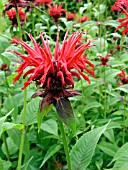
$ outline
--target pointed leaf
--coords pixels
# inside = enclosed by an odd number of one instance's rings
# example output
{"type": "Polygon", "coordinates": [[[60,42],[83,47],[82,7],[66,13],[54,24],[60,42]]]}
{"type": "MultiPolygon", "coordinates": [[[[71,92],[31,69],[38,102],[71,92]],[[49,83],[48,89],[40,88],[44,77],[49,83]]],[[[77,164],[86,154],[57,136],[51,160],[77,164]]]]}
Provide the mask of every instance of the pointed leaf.
{"type": "Polygon", "coordinates": [[[40,128],[43,130],[56,136],[58,136],[58,127],[56,121],[52,119],[50,119],[42,123],[40,128]]]}
{"type": "Polygon", "coordinates": [[[126,85],[123,85],[119,87],[118,87],[114,90],[120,90],[126,93],[128,93],[128,84],[124,84],[126,85]]]}
{"type": "Polygon", "coordinates": [[[47,160],[51,157],[62,148],[62,145],[58,145],[54,144],[56,145],[51,146],[48,150],[45,156],[41,165],[40,164],[40,168],[44,165],[47,160]]]}
{"type": "Polygon", "coordinates": [[[38,132],[40,132],[40,128],[42,121],[43,117],[52,109],[53,105],[48,105],[50,106],[45,106],[42,111],[41,113],[39,108],[37,114],[37,116],[38,128],[38,132]]]}
{"type": "Polygon", "coordinates": [[[115,161],[116,161],[114,165],[113,170],[116,170],[117,167],[117,170],[119,169],[120,170],[123,166],[123,164],[124,166],[126,162],[127,164],[128,156],[128,141],[127,143],[122,146],[122,147],[118,149],[113,159],[109,165],[115,161]]]}
{"type": "Polygon", "coordinates": [[[91,131],[84,134],[77,142],[73,147],[70,153],[72,169],[75,170],[85,170],[91,161],[93,155],[97,144],[99,139],[106,129],[106,128],[108,124],[105,124],[107,125],[91,130],[91,131]]]}
{"type": "Polygon", "coordinates": [[[63,122],[70,128],[71,128],[72,131],[75,135],[76,133],[76,125],[73,111],[72,107],[68,98],[59,98],[61,99],[57,101],[55,105],[57,112],[57,113],[59,117],[62,121],[63,122]]]}

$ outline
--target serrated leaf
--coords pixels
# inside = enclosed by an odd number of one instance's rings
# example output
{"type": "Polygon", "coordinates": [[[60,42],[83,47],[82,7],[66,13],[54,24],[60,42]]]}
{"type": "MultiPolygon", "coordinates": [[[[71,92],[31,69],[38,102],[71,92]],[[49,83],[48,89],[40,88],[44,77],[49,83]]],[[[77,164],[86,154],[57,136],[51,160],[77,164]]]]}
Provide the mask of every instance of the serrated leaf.
{"type": "Polygon", "coordinates": [[[51,146],[48,150],[44,158],[42,164],[41,162],[40,168],[44,165],[47,160],[51,157],[62,148],[62,145],[58,145],[54,144],[56,145],[51,146]]]}
{"type": "Polygon", "coordinates": [[[57,112],[58,115],[62,122],[63,122],[72,130],[73,134],[76,134],[76,125],[73,111],[72,107],[68,98],[61,98],[61,99],[57,101],[55,105],[57,112]]]}
{"type": "Polygon", "coordinates": [[[56,136],[58,136],[58,126],[55,120],[51,119],[48,120],[42,123],[40,128],[43,130],[56,136]]]}
{"type": "Polygon", "coordinates": [[[99,139],[106,129],[108,125],[107,123],[106,125],[92,130],[91,131],[86,133],[81,137],[80,138],[77,142],[73,147],[70,153],[71,162],[72,168],[74,170],[85,170],[91,161],[93,155],[97,144],[99,139]]]}
{"type": "Polygon", "coordinates": [[[114,90],[120,90],[126,93],[128,93],[128,84],[124,84],[126,85],[123,85],[119,87],[118,87],[114,90]]]}
{"type": "Polygon", "coordinates": [[[112,170],[117,170],[114,168],[119,168],[123,167],[123,165],[127,162],[128,158],[128,142],[125,144],[120,148],[119,148],[114,156],[114,157],[110,163],[109,165],[112,163],[116,161],[116,164],[115,162],[114,166],[112,170]]]}

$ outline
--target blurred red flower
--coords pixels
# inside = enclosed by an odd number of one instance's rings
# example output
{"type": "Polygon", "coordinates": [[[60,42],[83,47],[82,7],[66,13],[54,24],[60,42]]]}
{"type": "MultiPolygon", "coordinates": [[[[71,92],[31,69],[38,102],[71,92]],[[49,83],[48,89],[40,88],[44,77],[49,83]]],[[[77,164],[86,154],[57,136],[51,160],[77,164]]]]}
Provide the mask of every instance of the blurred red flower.
{"type": "Polygon", "coordinates": [[[61,15],[65,14],[66,12],[66,10],[64,9],[62,9],[62,5],[57,6],[55,3],[54,6],[48,5],[49,9],[48,12],[51,17],[53,17],[54,21],[57,23],[61,15]]]}
{"type": "MultiPolygon", "coordinates": [[[[12,25],[15,26],[19,25],[17,23],[16,12],[15,8],[13,8],[11,9],[7,11],[6,12],[7,16],[8,15],[9,20],[11,20],[12,21],[12,25]]],[[[21,22],[21,24],[23,24],[25,19],[27,19],[26,15],[25,17],[25,13],[26,12],[22,11],[22,8],[18,8],[19,17],[21,22]]]]}
{"type": "Polygon", "coordinates": [[[111,6],[111,11],[116,12],[120,11],[120,8],[114,4],[114,5],[111,6]]]}
{"type": "Polygon", "coordinates": [[[47,5],[53,1],[51,0],[35,0],[34,3],[37,4],[42,4],[47,5]]]}
{"type": "Polygon", "coordinates": [[[120,6],[120,7],[122,10],[126,17],[124,18],[119,18],[117,21],[121,23],[116,29],[116,31],[123,27],[125,27],[123,31],[122,30],[122,35],[126,34],[127,36],[128,32],[128,13],[124,8],[120,6]]]}
{"type": "Polygon", "coordinates": [[[23,41],[14,39],[15,43],[18,43],[22,45],[27,52],[28,54],[27,56],[16,51],[12,51],[16,54],[21,57],[24,61],[16,71],[19,74],[14,78],[14,83],[19,80],[20,76],[22,75],[24,70],[29,66],[33,66],[33,68],[29,69],[24,75],[25,78],[27,75],[31,75],[30,76],[26,82],[24,83],[24,87],[21,89],[25,89],[32,81],[35,81],[37,85],[40,85],[41,89],[45,89],[34,94],[33,97],[39,96],[43,97],[43,99],[41,103],[41,109],[42,111],[43,107],[52,103],[56,100],[60,99],[62,97],[68,97],[80,94],[75,90],[66,90],[69,88],[73,88],[74,86],[74,81],[73,77],[76,76],[79,80],[81,75],[89,84],[90,82],[89,77],[82,71],[85,71],[93,76],[94,72],[87,67],[87,65],[93,68],[94,68],[94,66],[87,58],[82,56],[85,50],[91,47],[90,42],[86,43],[87,44],[82,44],[77,48],[76,49],[77,43],[81,40],[82,36],[82,32],[81,34],[75,32],[70,36],[68,40],[66,40],[68,33],[69,32],[66,32],[61,49],[59,46],[59,32],[58,32],[54,54],[53,58],[52,55],[47,38],[47,36],[45,41],[41,33],[40,35],[42,40],[43,48],[36,42],[34,38],[30,34],[29,36],[32,41],[34,45],[34,49],[28,45],[23,41]]]}
{"type": "Polygon", "coordinates": [[[120,6],[126,9],[128,8],[128,0],[118,0],[113,4],[116,6],[120,6]]]}
{"type": "Polygon", "coordinates": [[[128,84],[128,77],[126,73],[126,71],[125,73],[123,69],[121,72],[116,75],[116,77],[120,77],[120,81],[122,81],[117,83],[120,85],[128,84]]]}
{"type": "Polygon", "coordinates": [[[67,13],[67,16],[66,17],[68,21],[69,21],[73,20],[76,16],[76,13],[67,13]]]}
{"type": "Polygon", "coordinates": [[[78,18],[78,22],[82,23],[88,21],[88,16],[86,16],[78,18]]]}

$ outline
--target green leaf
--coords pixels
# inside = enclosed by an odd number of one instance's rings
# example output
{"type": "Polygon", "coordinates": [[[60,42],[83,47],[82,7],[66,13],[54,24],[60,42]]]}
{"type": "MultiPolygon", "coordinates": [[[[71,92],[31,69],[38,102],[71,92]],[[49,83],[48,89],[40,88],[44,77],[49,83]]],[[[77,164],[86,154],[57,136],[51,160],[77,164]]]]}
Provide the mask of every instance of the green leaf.
{"type": "Polygon", "coordinates": [[[84,112],[92,108],[97,107],[101,107],[102,105],[100,103],[96,102],[89,102],[91,103],[87,103],[87,104],[83,110],[83,112],[84,112]]]}
{"type": "Polygon", "coordinates": [[[53,105],[48,105],[50,106],[45,106],[42,111],[41,113],[39,108],[37,114],[37,115],[38,129],[38,133],[40,131],[40,127],[42,122],[43,117],[52,109],[53,105]]]}
{"type": "MultiPolygon", "coordinates": [[[[37,122],[37,113],[38,111],[40,98],[36,97],[38,98],[32,99],[28,104],[27,102],[26,116],[26,125],[25,123],[26,126],[31,125],[32,125],[32,124],[37,122]]],[[[23,116],[23,109],[21,113],[23,116]]]]}
{"type": "Polygon", "coordinates": [[[116,90],[120,90],[126,93],[128,93],[128,84],[127,84],[120,86],[115,89],[116,90]]]}
{"type": "Polygon", "coordinates": [[[51,146],[48,150],[44,158],[42,164],[41,162],[40,168],[44,165],[47,160],[51,157],[62,148],[62,145],[58,145],[54,144],[56,145],[51,146]]]}
{"type": "Polygon", "coordinates": [[[57,111],[57,113],[62,122],[64,122],[72,131],[75,136],[76,134],[76,125],[73,111],[72,107],[68,98],[61,98],[56,102],[55,106],[57,111]]]}
{"type": "Polygon", "coordinates": [[[105,137],[109,139],[110,142],[114,143],[115,141],[114,133],[113,129],[109,129],[104,132],[105,137]]]}
{"type": "MultiPolygon", "coordinates": [[[[15,129],[11,129],[7,130],[7,132],[9,136],[13,141],[15,145],[19,148],[20,148],[21,136],[21,132],[19,130],[15,129]]],[[[28,155],[29,151],[29,143],[28,138],[25,134],[25,138],[23,152],[25,155],[28,155]]]]}
{"type": "Polygon", "coordinates": [[[5,38],[1,36],[0,37],[0,53],[4,52],[6,48],[10,45],[9,41],[5,38]]]}
{"type": "Polygon", "coordinates": [[[13,109],[15,109],[12,111],[12,115],[15,121],[16,121],[16,120],[18,113],[18,107],[17,100],[12,96],[11,96],[7,98],[6,99],[4,103],[4,109],[7,113],[8,112],[13,109]]]}
{"type": "Polygon", "coordinates": [[[127,161],[128,159],[128,141],[127,143],[122,146],[122,147],[118,149],[113,159],[109,165],[114,162],[115,162],[114,167],[113,166],[112,170],[126,170],[128,167],[127,161]]]}
{"type": "Polygon", "coordinates": [[[6,57],[2,55],[0,57],[2,59],[3,63],[6,63],[9,67],[10,65],[10,60],[6,57]]]}
{"type": "Polygon", "coordinates": [[[58,126],[55,120],[51,119],[48,120],[42,123],[40,128],[45,131],[54,135],[58,136],[58,126]]]}
{"type": "Polygon", "coordinates": [[[29,165],[32,159],[33,159],[33,155],[21,168],[21,170],[29,170],[28,167],[29,169],[29,165]]]}
{"type": "MultiPolygon", "coordinates": [[[[18,147],[16,145],[10,137],[9,137],[7,138],[6,139],[7,145],[8,147],[9,155],[13,155],[14,154],[18,151],[18,147]]],[[[7,155],[5,144],[3,142],[2,146],[2,150],[5,155],[7,155]]]]}
{"type": "Polygon", "coordinates": [[[98,146],[103,152],[113,157],[115,154],[118,148],[116,145],[108,142],[103,141],[99,143],[98,146]]]}
{"type": "Polygon", "coordinates": [[[10,112],[3,117],[0,118],[0,138],[3,131],[3,126],[5,119],[6,121],[7,116],[11,114],[12,113],[14,109],[13,108],[10,112]]]}
{"type": "Polygon", "coordinates": [[[0,157],[0,170],[9,170],[12,165],[13,164],[9,161],[2,160],[0,157]]]}
{"type": "Polygon", "coordinates": [[[109,21],[105,21],[104,24],[104,25],[109,26],[117,27],[119,24],[117,21],[113,20],[107,20],[109,21]]]}
{"type": "Polygon", "coordinates": [[[19,129],[19,130],[23,129],[23,125],[21,124],[16,124],[9,122],[4,122],[3,126],[2,127],[2,132],[3,132],[9,129],[16,128],[14,129],[19,129]]]}
{"type": "Polygon", "coordinates": [[[108,125],[107,123],[106,125],[92,130],[91,131],[86,133],[81,137],[80,138],[77,142],[73,147],[70,153],[71,162],[72,168],[74,170],[85,170],[91,161],[93,155],[97,144],[99,139],[106,129],[106,128],[108,125]]]}

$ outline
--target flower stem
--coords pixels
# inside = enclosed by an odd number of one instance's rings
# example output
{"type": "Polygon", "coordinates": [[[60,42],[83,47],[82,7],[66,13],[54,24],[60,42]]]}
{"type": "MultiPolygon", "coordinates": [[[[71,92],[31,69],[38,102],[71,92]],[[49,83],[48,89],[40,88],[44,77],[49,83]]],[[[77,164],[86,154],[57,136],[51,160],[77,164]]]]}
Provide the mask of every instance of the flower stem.
{"type": "Polygon", "coordinates": [[[125,141],[125,137],[126,123],[125,119],[126,117],[126,113],[127,103],[126,98],[127,94],[125,92],[124,97],[124,106],[123,119],[123,123],[124,121],[123,125],[124,123],[123,132],[123,137],[122,142],[124,145],[125,141]]]}
{"type": "Polygon", "coordinates": [[[106,118],[107,106],[107,102],[106,89],[106,77],[105,73],[106,69],[106,65],[104,68],[104,89],[105,87],[104,92],[104,118],[106,118]]]}
{"type": "Polygon", "coordinates": [[[19,31],[19,38],[22,37],[22,31],[21,27],[19,14],[18,11],[18,7],[17,6],[15,7],[16,11],[16,17],[18,25],[19,31]]]}
{"type": "Polygon", "coordinates": [[[60,129],[62,136],[63,143],[66,156],[68,168],[68,170],[71,170],[71,163],[70,159],[68,146],[66,136],[64,129],[63,123],[59,120],[60,129]]]}
{"type": "Polygon", "coordinates": [[[17,170],[20,170],[21,169],[22,157],[23,150],[24,144],[25,134],[25,130],[26,116],[26,101],[27,95],[27,91],[25,88],[24,93],[24,110],[22,119],[22,123],[24,127],[23,128],[21,136],[21,140],[20,145],[19,154],[18,165],[17,170]]]}
{"type": "Polygon", "coordinates": [[[4,142],[7,155],[7,158],[9,162],[10,158],[9,154],[8,145],[6,140],[5,131],[2,135],[3,141],[4,142]]]}

